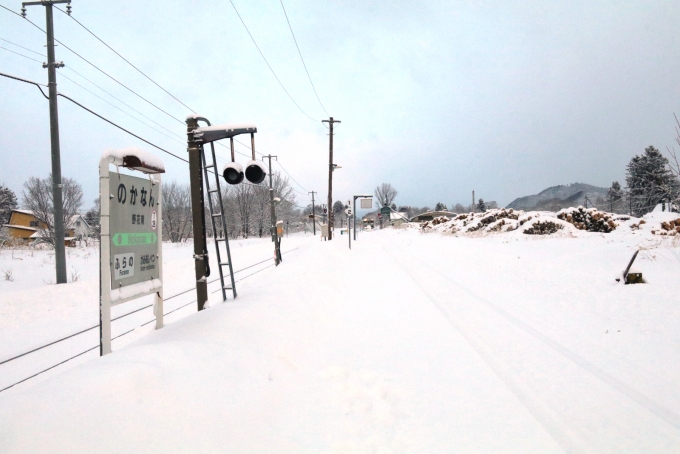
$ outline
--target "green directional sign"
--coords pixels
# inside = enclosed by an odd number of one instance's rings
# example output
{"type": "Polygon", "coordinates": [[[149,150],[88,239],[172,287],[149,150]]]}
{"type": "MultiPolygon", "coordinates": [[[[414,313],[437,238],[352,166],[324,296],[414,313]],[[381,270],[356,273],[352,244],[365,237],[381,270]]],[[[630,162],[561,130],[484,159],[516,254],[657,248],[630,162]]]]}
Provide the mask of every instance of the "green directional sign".
{"type": "Polygon", "coordinates": [[[151,232],[149,233],[117,233],[112,236],[112,241],[115,246],[127,246],[144,245],[155,244],[157,241],[157,237],[156,233],[151,232]]]}

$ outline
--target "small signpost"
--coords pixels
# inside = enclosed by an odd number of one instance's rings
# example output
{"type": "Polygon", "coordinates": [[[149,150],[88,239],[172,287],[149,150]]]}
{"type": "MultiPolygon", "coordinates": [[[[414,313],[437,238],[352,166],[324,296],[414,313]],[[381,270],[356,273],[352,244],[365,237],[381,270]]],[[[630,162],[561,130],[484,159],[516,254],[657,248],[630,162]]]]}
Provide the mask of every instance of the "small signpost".
{"type": "Polygon", "coordinates": [[[100,357],[111,352],[111,307],[146,295],[155,294],[154,311],[156,318],[156,330],[163,327],[162,252],[161,173],[165,173],[163,163],[153,155],[138,149],[109,150],[103,154],[100,163],[101,236],[100,245],[100,357]],[[112,163],[117,168],[124,167],[148,174],[146,178],[133,177],[108,169],[112,163]]]}
{"type": "Polygon", "coordinates": [[[357,199],[360,199],[360,205],[361,209],[372,209],[372,195],[368,194],[364,194],[362,195],[354,195],[353,198],[354,207],[353,228],[353,232],[354,240],[357,241],[356,226],[356,203],[357,199]]]}
{"type": "Polygon", "coordinates": [[[350,222],[352,214],[352,208],[351,203],[349,200],[347,203],[347,207],[345,211],[347,215],[347,229],[349,245],[349,249],[351,250],[351,236],[352,236],[350,232],[351,228],[350,226],[350,222]]]}

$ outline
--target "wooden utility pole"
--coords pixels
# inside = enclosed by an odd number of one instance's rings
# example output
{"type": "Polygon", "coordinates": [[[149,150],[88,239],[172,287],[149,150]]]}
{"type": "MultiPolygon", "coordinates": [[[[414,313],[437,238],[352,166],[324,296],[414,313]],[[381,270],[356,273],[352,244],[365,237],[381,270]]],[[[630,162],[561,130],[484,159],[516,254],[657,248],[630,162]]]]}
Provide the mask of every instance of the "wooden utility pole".
{"type": "Polygon", "coordinates": [[[52,179],[52,199],[53,203],[55,263],[56,273],[56,284],[67,283],[66,259],[64,238],[65,232],[63,213],[63,204],[59,133],[56,69],[64,66],[63,62],[55,62],[53,14],[53,5],[67,3],[67,14],[71,13],[70,0],[42,0],[22,3],[22,16],[26,17],[26,6],[40,5],[45,7],[46,15],[47,63],[43,63],[43,67],[48,69],[48,81],[51,149],[52,179]]]}
{"type": "Polygon", "coordinates": [[[316,234],[315,223],[316,220],[315,215],[315,201],[314,196],[316,193],[316,191],[311,191],[307,193],[309,194],[310,192],[312,195],[312,204],[313,228],[313,232],[314,236],[316,234]]]}
{"type": "Polygon", "coordinates": [[[334,169],[333,158],[333,127],[334,123],[341,123],[341,121],[332,119],[334,118],[330,116],[329,120],[322,120],[322,122],[329,123],[329,176],[328,199],[328,240],[332,240],[332,231],[333,217],[332,208],[333,204],[332,199],[332,177],[334,169]]]}
{"type": "Polygon", "coordinates": [[[275,210],[274,193],[272,176],[271,163],[271,159],[274,158],[277,160],[277,156],[270,155],[261,157],[263,158],[261,159],[268,158],[269,164],[269,171],[270,189],[269,187],[270,198],[271,224],[270,231],[273,241],[275,245],[275,263],[277,267],[281,261],[280,244],[277,233],[276,228],[276,217],[275,210]]]}

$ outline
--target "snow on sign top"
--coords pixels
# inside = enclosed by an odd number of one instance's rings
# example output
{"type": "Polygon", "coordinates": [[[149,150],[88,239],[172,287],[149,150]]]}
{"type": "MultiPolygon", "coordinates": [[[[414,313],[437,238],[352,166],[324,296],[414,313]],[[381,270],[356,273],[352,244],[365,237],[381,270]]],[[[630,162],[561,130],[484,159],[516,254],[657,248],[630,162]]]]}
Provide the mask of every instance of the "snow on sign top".
{"type": "Polygon", "coordinates": [[[165,173],[165,169],[163,161],[155,155],[135,147],[120,149],[107,149],[102,154],[102,159],[112,158],[112,163],[137,170],[147,173],[165,173]]]}

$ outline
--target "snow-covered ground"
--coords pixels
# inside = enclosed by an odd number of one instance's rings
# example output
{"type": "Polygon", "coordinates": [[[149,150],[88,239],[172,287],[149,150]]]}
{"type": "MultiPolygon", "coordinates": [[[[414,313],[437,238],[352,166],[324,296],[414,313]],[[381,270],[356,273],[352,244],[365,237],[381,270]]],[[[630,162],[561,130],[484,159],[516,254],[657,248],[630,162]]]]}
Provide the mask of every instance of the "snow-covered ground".
{"type": "MultiPolygon", "coordinates": [[[[238,300],[221,304],[213,297],[210,309],[196,314],[194,306],[156,332],[148,325],[106,357],[91,356],[0,393],[0,451],[7,452],[505,452],[661,453],[680,452],[680,357],[680,307],[680,251],[675,237],[651,235],[654,218],[641,225],[629,219],[611,233],[588,233],[567,225],[552,235],[525,235],[521,229],[497,233],[474,232],[474,237],[454,236],[441,229],[426,233],[410,228],[365,232],[349,251],[345,235],[325,243],[304,235],[289,240],[282,250],[299,248],[284,256],[283,265],[267,269],[240,282],[238,300]],[[635,266],[648,283],[630,286],[615,281],[636,249],[642,247],[635,266]]],[[[7,290],[0,286],[0,360],[79,326],[97,322],[96,300],[85,296],[96,279],[96,260],[89,258],[93,271],[74,284],[7,290]],[[93,313],[81,316],[77,304],[93,313]]],[[[165,252],[166,284],[180,290],[191,286],[190,247],[181,250],[165,252]]],[[[235,269],[268,257],[272,243],[260,241],[239,248],[260,252],[234,257],[235,269]]]]}

